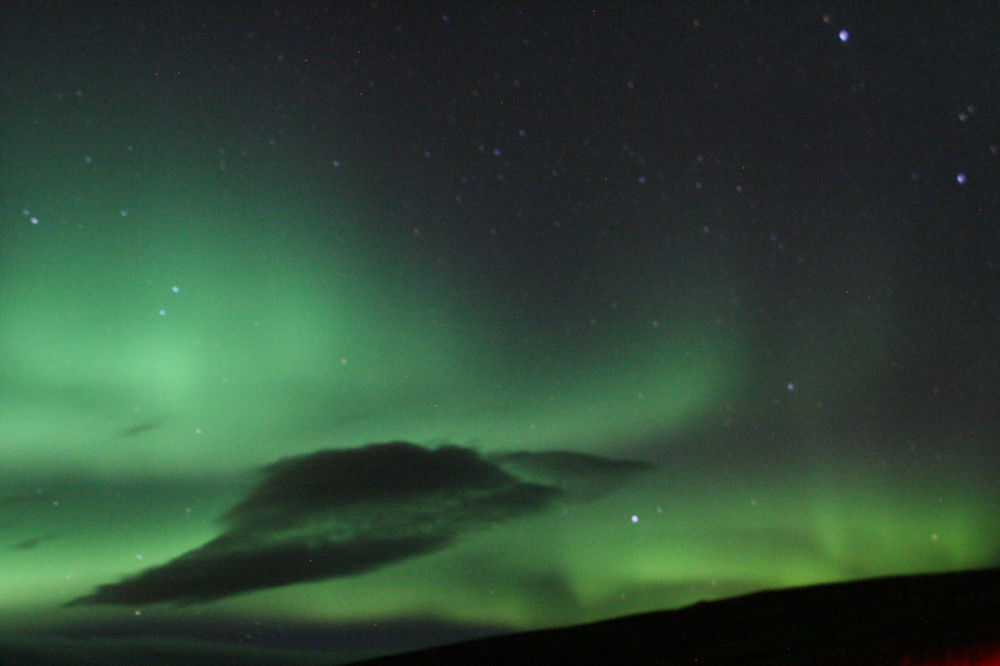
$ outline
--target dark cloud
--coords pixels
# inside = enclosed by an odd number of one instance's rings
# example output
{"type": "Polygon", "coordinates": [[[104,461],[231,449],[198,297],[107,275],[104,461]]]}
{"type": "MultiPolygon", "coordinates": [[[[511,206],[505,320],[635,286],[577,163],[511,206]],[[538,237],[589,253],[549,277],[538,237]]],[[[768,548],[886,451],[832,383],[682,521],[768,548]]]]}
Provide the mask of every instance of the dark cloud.
{"type": "Polygon", "coordinates": [[[429,449],[403,442],[368,445],[354,450],[327,450],[280,460],[262,469],[262,480],[247,497],[223,517],[228,529],[217,538],[164,564],[122,581],[98,587],[93,594],[74,600],[71,604],[142,604],[166,601],[199,602],[264,588],[355,574],[447,547],[464,533],[542,509],[565,492],[559,485],[559,467],[566,467],[565,477],[576,486],[581,478],[623,477],[640,469],[642,464],[616,462],[579,454],[515,454],[487,459],[470,449],[452,446],[429,449]],[[546,477],[546,484],[520,478],[519,471],[546,477]]]}
{"type": "Polygon", "coordinates": [[[490,458],[505,470],[526,481],[545,484],[554,484],[564,490],[587,497],[594,497],[611,491],[635,475],[652,470],[654,466],[648,462],[615,460],[570,451],[545,451],[541,452],[515,452],[496,455],[490,458]]]}
{"type": "Polygon", "coordinates": [[[134,438],[160,428],[164,425],[164,419],[160,418],[156,418],[136,423],[132,426],[121,429],[116,432],[114,436],[118,438],[134,438]]]}
{"type": "Polygon", "coordinates": [[[10,545],[10,550],[30,550],[36,548],[43,543],[56,538],[56,535],[46,535],[44,536],[39,536],[25,539],[11,546],[10,545]]]}

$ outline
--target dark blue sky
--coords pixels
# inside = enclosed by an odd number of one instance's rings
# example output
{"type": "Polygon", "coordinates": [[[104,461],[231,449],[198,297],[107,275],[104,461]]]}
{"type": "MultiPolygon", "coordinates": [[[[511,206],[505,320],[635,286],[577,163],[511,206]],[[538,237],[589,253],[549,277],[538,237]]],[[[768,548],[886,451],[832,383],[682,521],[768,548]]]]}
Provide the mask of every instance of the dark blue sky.
{"type": "Polygon", "coordinates": [[[0,466],[0,585],[16,591],[0,602],[0,616],[39,641],[88,633],[114,638],[174,631],[191,637],[257,622],[269,642],[321,628],[394,627],[371,644],[392,650],[493,628],[519,630],[665,608],[757,589],[870,576],[995,565],[1000,367],[1000,127],[997,6],[739,3],[530,4],[432,3],[37,3],[0,7],[0,466]],[[251,521],[233,520],[245,506],[258,507],[251,521]],[[283,504],[301,492],[309,511],[283,504]]]}

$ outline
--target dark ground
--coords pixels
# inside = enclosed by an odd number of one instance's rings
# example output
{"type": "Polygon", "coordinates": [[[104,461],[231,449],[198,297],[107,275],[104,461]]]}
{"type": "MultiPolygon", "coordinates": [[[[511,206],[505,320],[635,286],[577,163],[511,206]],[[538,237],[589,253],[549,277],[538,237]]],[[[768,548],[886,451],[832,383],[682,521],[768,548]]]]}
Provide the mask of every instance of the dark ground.
{"type": "MultiPolygon", "coordinates": [[[[966,572],[907,576],[762,592],[721,601],[701,603],[681,609],[625,617],[593,624],[488,638],[360,662],[365,666],[480,664],[693,664],[786,665],[995,666],[1000,663],[1000,568],[966,572]]],[[[196,649],[165,644],[96,649],[85,641],[72,645],[36,649],[0,644],[0,664],[8,666],[123,663],[205,665],[228,664],[334,664],[338,661],[326,653],[266,651],[256,654],[231,651],[224,645],[196,649]]]]}
{"type": "Polygon", "coordinates": [[[419,664],[532,663],[614,664],[732,664],[751,665],[806,664],[979,665],[1000,663],[1000,568],[970,572],[900,577],[764,592],[680,609],[621,618],[595,624],[491,638],[363,662],[368,666],[419,664]]]}

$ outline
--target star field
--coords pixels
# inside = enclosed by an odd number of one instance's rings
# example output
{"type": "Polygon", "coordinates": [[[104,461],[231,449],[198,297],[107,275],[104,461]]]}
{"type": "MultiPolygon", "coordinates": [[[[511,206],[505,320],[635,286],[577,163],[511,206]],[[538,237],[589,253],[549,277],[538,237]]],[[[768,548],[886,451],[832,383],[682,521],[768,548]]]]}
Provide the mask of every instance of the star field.
{"type": "Polygon", "coordinates": [[[989,54],[997,52],[996,11],[979,5],[903,11],[721,3],[526,7],[446,3],[281,3],[240,5],[136,2],[125,5],[13,3],[1,10],[0,183],[0,626],[21,641],[70,646],[82,635],[114,646],[170,637],[237,649],[291,650],[343,660],[486,634],[584,622],[772,588],[904,573],[956,571],[1000,564],[997,487],[1000,341],[1000,126],[989,54]]]}

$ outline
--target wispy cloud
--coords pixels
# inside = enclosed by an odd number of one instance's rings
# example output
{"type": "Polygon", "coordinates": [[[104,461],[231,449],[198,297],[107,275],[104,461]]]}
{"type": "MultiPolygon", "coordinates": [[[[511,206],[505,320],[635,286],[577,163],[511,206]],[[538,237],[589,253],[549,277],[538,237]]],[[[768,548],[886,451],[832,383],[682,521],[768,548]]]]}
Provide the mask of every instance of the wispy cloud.
{"type": "Polygon", "coordinates": [[[201,602],[259,589],[355,574],[448,547],[462,534],[545,509],[556,497],[577,493],[583,486],[603,491],[646,467],[643,463],[625,463],[576,453],[521,453],[485,458],[472,449],[450,446],[429,449],[402,441],[345,450],[328,450],[282,459],[264,468],[259,484],[224,516],[225,533],[167,563],[116,583],[99,586],[93,594],[73,600],[71,604],[144,604],[166,601],[201,602]]]}

